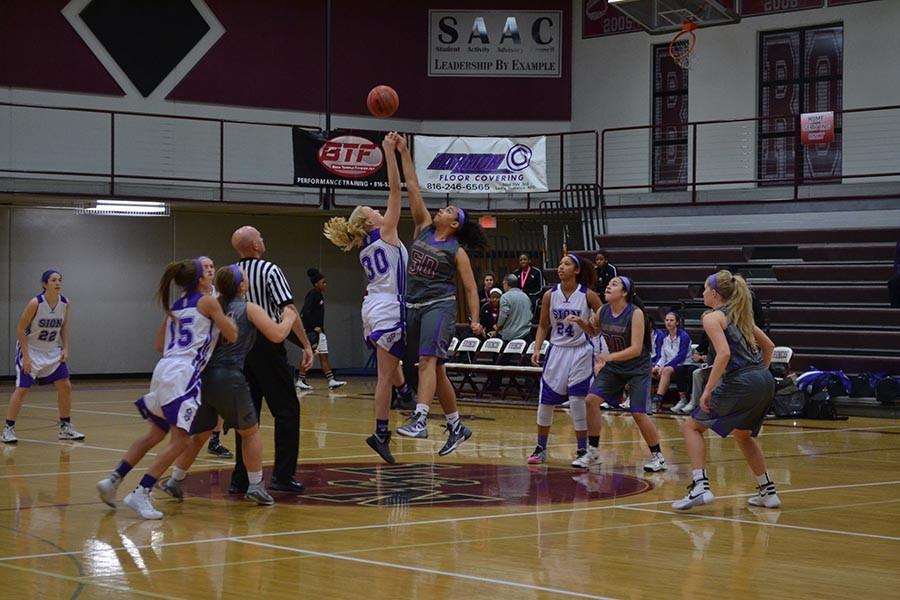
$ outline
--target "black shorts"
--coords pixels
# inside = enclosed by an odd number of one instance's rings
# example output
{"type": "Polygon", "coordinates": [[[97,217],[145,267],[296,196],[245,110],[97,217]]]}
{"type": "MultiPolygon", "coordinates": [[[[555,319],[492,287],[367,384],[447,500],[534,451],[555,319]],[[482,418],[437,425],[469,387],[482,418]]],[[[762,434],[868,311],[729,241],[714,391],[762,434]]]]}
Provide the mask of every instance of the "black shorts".
{"type": "Polygon", "coordinates": [[[258,424],[256,410],[252,401],[248,384],[241,369],[214,366],[206,369],[202,375],[201,406],[192,426],[191,433],[209,431],[215,428],[219,416],[223,418],[225,431],[232,429],[244,430],[258,424]]]}

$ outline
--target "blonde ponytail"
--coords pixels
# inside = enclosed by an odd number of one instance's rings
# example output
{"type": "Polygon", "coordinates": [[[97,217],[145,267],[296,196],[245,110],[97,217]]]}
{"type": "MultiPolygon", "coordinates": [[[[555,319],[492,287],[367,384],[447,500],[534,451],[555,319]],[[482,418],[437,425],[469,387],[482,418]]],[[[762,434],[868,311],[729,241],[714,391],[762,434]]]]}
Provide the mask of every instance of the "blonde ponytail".
{"type": "Polygon", "coordinates": [[[728,320],[735,324],[753,350],[758,349],[754,332],[754,324],[751,292],[748,284],[741,275],[735,275],[727,270],[720,270],[714,276],[714,285],[710,285],[726,300],[725,312],[728,320]]]}
{"type": "Polygon", "coordinates": [[[333,217],[324,224],[324,236],[341,249],[346,252],[361,246],[371,226],[368,220],[363,216],[362,207],[358,205],[348,218],[340,217],[333,217]]]}

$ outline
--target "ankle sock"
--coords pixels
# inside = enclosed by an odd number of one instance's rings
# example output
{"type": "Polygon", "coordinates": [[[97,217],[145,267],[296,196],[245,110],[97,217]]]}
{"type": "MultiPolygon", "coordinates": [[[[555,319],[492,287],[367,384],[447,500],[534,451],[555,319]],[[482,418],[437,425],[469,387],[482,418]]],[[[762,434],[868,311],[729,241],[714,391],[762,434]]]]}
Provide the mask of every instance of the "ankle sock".
{"type": "Polygon", "coordinates": [[[538,446],[543,449],[546,449],[548,442],[548,435],[538,435],[537,438],[537,446],[538,446]]]}
{"type": "Polygon", "coordinates": [[[661,453],[661,451],[660,444],[657,444],[653,445],[648,445],[649,449],[650,449],[651,453],[661,453]]]}
{"type": "Polygon", "coordinates": [[[456,412],[447,413],[446,416],[447,423],[454,429],[459,425],[460,421],[459,411],[454,411],[456,412]]]}
{"type": "Polygon", "coordinates": [[[71,417],[60,417],[59,422],[60,420],[60,425],[65,424],[70,424],[71,422],[71,417]]]}
{"type": "Polygon", "coordinates": [[[248,471],[248,481],[250,486],[256,486],[261,483],[262,479],[263,472],[261,471],[254,471],[252,472],[248,471]]]}
{"type": "Polygon", "coordinates": [[[172,472],[172,478],[176,481],[182,481],[187,477],[187,472],[179,467],[175,466],[172,472]]]}
{"type": "Polygon", "coordinates": [[[133,466],[123,459],[116,468],[113,473],[117,475],[120,479],[125,477],[133,468],[133,466]]]}
{"type": "Polygon", "coordinates": [[[389,420],[385,419],[384,420],[376,419],[375,433],[383,439],[389,431],[389,420]]]}
{"type": "Polygon", "coordinates": [[[417,403],[415,410],[415,414],[425,417],[429,415],[430,408],[429,404],[417,403]]]}
{"type": "Polygon", "coordinates": [[[588,436],[588,443],[591,447],[596,448],[600,447],[599,446],[599,437],[601,436],[588,436]]]}
{"type": "Polygon", "coordinates": [[[15,420],[6,419],[6,425],[10,427],[14,427],[16,422],[15,420]]]}
{"type": "Polygon", "coordinates": [[[154,477],[148,474],[145,474],[140,481],[139,487],[144,488],[150,491],[154,487],[158,480],[154,477]]]}
{"type": "Polygon", "coordinates": [[[324,372],[324,375],[326,379],[330,381],[330,380],[334,379],[334,375],[333,370],[329,370],[324,372]]]}
{"type": "Polygon", "coordinates": [[[577,438],[576,439],[577,448],[580,452],[582,450],[586,450],[587,446],[587,438],[585,437],[579,437],[577,438]]]}

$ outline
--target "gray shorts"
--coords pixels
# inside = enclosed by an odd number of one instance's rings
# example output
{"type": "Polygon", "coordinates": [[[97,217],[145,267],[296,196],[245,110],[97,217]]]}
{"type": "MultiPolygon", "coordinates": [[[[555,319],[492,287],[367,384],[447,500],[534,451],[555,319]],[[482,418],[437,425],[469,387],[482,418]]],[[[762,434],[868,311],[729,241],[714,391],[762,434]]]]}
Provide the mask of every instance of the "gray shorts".
{"type": "Polygon", "coordinates": [[[455,332],[456,324],[456,299],[450,299],[420,308],[407,308],[407,344],[416,352],[416,356],[436,356],[440,365],[450,358],[449,345],[455,332]]]}
{"type": "Polygon", "coordinates": [[[774,397],[774,378],[766,367],[758,367],[731,374],[727,379],[723,379],[713,392],[708,414],[698,407],[691,415],[694,420],[711,429],[722,437],[726,437],[733,429],[750,430],[753,437],[759,433],[764,416],[774,397]]]}
{"type": "Polygon", "coordinates": [[[623,394],[627,385],[629,390],[629,412],[634,413],[647,413],[649,403],[651,387],[651,374],[649,365],[639,371],[623,370],[617,367],[615,363],[607,363],[595,377],[588,393],[598,396],[611,405],[619,406],[623,399],[623,394]]]}
{"type": "Polygon", "coordinates": [[[225,431],[232,429],[242,430],[255,426],[259,420],[250,393],[249,387],[242,371],[236,368],[208,367],[202,375],[201,405],[192,425],[191,433],[209,431],[215,428],[220,415],[223,419],[225,431]]]}

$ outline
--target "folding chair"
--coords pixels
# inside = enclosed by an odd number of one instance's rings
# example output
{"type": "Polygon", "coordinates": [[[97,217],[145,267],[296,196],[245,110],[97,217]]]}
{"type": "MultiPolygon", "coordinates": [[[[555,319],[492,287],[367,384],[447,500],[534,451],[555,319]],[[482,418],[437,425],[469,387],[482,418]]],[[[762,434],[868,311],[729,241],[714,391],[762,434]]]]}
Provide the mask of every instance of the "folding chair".
{"type": "Polygon", "coordinates": [[[456,348],[456,354],[444,365],[448,372],[448,376],[458,394],[464,384],[468,382],[471,386],[471,374],[469,367],[481,343],[480,337],[468,337],[459,342],[456,348]],[[458,373],[462,376],[458,378],[454,377],[458,373]]]}
{"type": "Polygon", "coordinates": [[[497,363],[503,347],[504,341],[500,338],[490,338],[485,340],[472,360],[472,367],[468,377],[464,377],[463,381],[460,385],[459,393],[463,392],[463,385],[468,382],[476,396],[482,396],[490,381],[492,374],[496,379],[496,371],[495,367],[497,363]]]}
{"type": "Polygon", "coordinates": [[[520,369],[522,360],[522,356],[527,346],[526,340],[516,339],[508,342],[498,360],[498,364],[501,368],[501,377],[506,375],[507,379],[506,385],[501,392],[501,398],[505,399],[509,392],[510,388],[514,388],[524,400],[525,394],[525,389],[524,380],[521,384],[518,379],[523,375],[520,369]]]}

